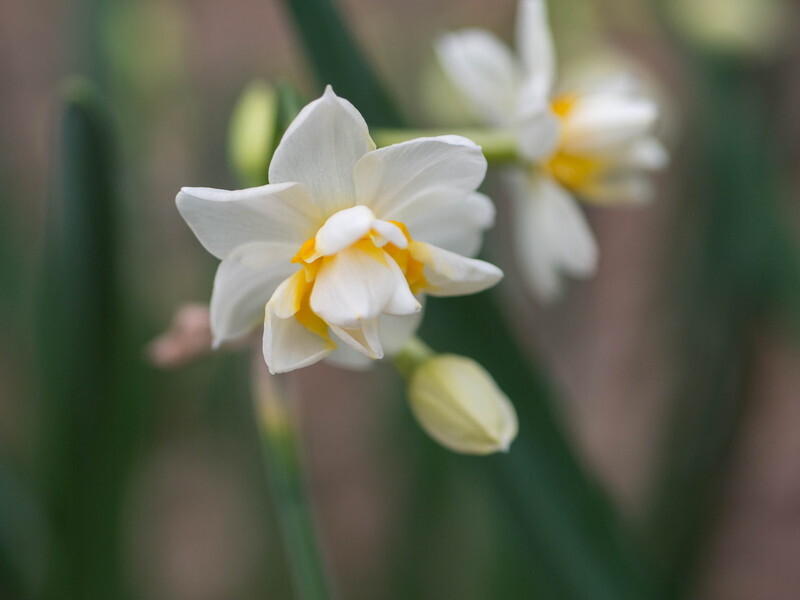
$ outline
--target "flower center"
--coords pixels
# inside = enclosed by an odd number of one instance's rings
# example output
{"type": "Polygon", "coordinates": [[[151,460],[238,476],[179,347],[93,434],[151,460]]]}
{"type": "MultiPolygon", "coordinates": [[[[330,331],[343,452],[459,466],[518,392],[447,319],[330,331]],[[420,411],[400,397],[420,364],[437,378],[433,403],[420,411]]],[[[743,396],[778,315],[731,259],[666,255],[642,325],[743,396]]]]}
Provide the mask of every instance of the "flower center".
{"type": "MultiPolygon", "coordinates": [[[[380,232],[373,228],[347,248],[357,250],[389,268],[389,260],[393,260],[401,270],[412,294],[417,294],[425,288],[426,282],[423,271],[425,265],[412,255],[412,248],[415,242],[411,237],[406,226],[402,222],[388,221],[383,224],[390,224],[399,230],[407,242],[403,248],[390,241],[380,232]]],[[[310,300],[318,273],[335,258],[336,254],[320,255],[316,237],[312,237],[305,242],[291,261],[301,265],[302,269],[294,274],[294,288],[293,297],[296,319],[309,330],[329,340],[328,327],[324,320],[312,310],[310,300]]]]}
{"type": "MultiPolygon", "coordinates": [[[[606,168],[605,162],[595,157],[585,156],[567,152],[563,148],[563,140],[556,151],[542,166],[545,172],[569,189],[578,191],[594,183],[598,177],[606,168]]],[[[562,94],[554,98],[551,103],[551,109],[561,122],[562,127],[569,118],[578,100],[577,96],[570,94],[562,94]]]]}

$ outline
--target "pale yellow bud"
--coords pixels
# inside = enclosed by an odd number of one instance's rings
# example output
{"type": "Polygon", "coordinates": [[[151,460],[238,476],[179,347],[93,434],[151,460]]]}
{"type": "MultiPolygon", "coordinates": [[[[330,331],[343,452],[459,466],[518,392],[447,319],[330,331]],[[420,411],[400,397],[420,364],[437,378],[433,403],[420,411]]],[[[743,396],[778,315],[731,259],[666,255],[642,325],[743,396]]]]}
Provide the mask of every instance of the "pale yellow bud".
{"type": "Polygon", "coordinates": [[[518,425],[516,413],[511,403],[486,370],[473,360],[461,356],[442,354],[433,357],[425,361],[412,372],[409,387],[409,394],[412,411],[420,424],[430,436],[449,449],[462,453],[483,455],[507,450],[517,434],[518,425]]]}
{"type": "Polygon", "coordinates": [[[697,42],[720,52],[770,57],[778,50],[787,30],[786,23],[791,21],[788,17],[788,1],[780,0],[673,0],[668,6],[679,28],[689,37],[697,42]]]}
{"type": "Polygon", "coordinates": [[[242,92],[233,111],[229,127],[229,155],[232,168],[242,183],[249,186],[258,186],[267,183],[267,169],[276,144],[276,130],[278,115],[278,95],[274,89],[262,81],[257,80],[250,83],[242,92]]]}

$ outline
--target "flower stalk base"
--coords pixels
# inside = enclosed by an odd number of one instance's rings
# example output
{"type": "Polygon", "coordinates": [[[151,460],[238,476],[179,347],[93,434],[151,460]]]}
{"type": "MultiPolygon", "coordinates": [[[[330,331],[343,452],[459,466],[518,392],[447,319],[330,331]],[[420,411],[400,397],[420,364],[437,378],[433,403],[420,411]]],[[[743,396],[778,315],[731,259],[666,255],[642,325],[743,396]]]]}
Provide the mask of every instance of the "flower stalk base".
{"type": "Polygon", "coordinates": [[[276,378],[269,374],[258,352],[253,363],[253,387],[257,424],[269,482],[276,504],[277,514],[296,593],[299,600],[330,600],[331,596],[326,582],[325,571],[317,544],[312,513],[306,488],[302,461],[298,449],[297,433],[289,405],[289,399],[276,384],[276,378]]]}
{"type": "Polygon", "coordinates": [[[517,146],[516,135],[513,131],[505,129],[475,128],[474,129],[440,130],[408,129],[378,129],[373,132],[374,139],[378,147],[383,147],[419,138],[434,137],[446,135],[457,135],[471,140],[481,147],[483,154],[490,163],[514,163],[519,161],[517,146]]]}

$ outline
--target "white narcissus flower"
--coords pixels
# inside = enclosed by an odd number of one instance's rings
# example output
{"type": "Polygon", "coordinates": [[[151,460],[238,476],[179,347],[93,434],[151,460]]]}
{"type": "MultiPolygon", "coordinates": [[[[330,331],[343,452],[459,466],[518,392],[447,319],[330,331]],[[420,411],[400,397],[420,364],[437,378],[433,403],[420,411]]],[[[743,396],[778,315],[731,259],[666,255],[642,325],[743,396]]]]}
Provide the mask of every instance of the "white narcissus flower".
{"type": "Polygon", "coordinates": [[[556,299],[563,290],[562,276],[587,277],[595,272],[597,260],[596,242],[580,207],[575,202],[576,197],[594,204],[643,203],[653,195],[647,172],[664,167],[668,154],[653,134],[659,110],[653,101],[643,96],[629,78],[615,78],[591,89],[554,95],[555,59],[544,0],[521,0],[517,13],[517,57],[497,37],[485,30],[470,29],[441,36],[436,47],[439,60],[449,78],[470,104],[477,117],[485,123],[514,131],[520,156],[529,164],[511,169],[507,174],[516,214],[515,223],[519,257],[531,288],[544,301],[556,299]]]}
{"type": "Polygon", "coordinates": [[[356,366],[398,351],[414,332],[422,315],[421,295],[446,296],[468,294],[483,290],[500,281],[503,272],[489,263],[471,258],[480,247],[482,231],[492,224],[495,210],[489,198],[475,191],[484,178],[487,166],[480,148],[465,138],[450,136],[418,139],[376,150],[361,113],[327,87],[324,95],[304,108],[284,134],[269,166],[269,185],[237,191],[185,187],[176,198],[178,209],[204,247],[222,261],[216,274],[211,302],[211,326],[215,345],[243,335],[264,322],[263,353],[273,374],[308,366],[326,357],[339,364],[356,366]]]}

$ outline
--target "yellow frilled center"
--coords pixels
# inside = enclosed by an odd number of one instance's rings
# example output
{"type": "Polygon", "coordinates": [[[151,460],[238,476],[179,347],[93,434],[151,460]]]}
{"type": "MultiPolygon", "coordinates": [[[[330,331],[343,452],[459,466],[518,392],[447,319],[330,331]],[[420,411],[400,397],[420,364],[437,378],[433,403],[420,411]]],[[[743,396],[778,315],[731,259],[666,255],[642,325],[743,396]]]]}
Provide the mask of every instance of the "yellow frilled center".
{"type": "MultiPolygon", "coordinates": [[[[330,339],[327,324],[311,309],[310,298],[317,275],[326,262],[332,260],[334,256],[316,256],[316,240],[313,236],[305,242],[291,261],[304,267],[292,276],[293,280],[292,292],[296,319],[309,330],[326,339],[330,339]]],[[[425,288],[426,284],[423,272],[424,264],[412,257],[411,248],[414,243],[405,224],[394,221],[389,221],[400,229],[408,241],[407,248],[401,248],[389,242],[380,247],[374,242],[379,235],[376,231],[371,231],[351,246],[367,254],[372,258],[388,267],[386,258],[387,254],[397,263],[404,275],[412,293],[417,294],[425,288]]]]}
{"type": "MultiPolygon", "coordinates": [[[[588,157],[566,152],[560,146],[556,151],[543,165],[543,170],[569,189],[579,191],[593,184],[606,168],[605,162],[595,157],[588,157]]],[[[577,96],[568,94],[564,94],[554,98],[550,107],[563,124],[569,117],[577,102],[577,96]]]]}

